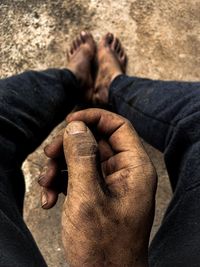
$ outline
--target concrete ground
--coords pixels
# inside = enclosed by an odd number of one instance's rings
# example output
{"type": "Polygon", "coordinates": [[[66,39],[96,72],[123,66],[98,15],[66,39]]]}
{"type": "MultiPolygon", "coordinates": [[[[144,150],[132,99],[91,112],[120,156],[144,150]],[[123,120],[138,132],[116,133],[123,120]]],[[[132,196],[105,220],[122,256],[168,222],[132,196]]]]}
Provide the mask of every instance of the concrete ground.
{"type": "MultiPolygon", "coordinates": [[[[28,0],[0,0],[0,76],[4,77],[18,73],[28,69],[45,69],[51,67],[66,67],[66,50],[69,46],[71,39],[82,29],[90,30],[98,41],[101,35],[109,31],[115,33],[122,41],[129,57],[129,63],[128,74],[157,79],[180,80],[196,81],[200,79],[200,0],[134,0],[109,0],[105,1],[95,0],[28,0]]],[[[62,206],[63,197],[61,197],[56,207],[49,211],[43,211],[40,207],[40,191],[36,181],[40,171],[45,162],[41,147],[30,156],[23,166],[27,187],[25,207],[25,219],[37,242],[47,262],[50,267],[62,267],[67,266],[64,259],[60,234],[60,213],[62,206]]],[[[152,237],[159,226],[166,207],[171,197],[171,192],[163,160],[162,155],[147,145],[147,149],[158,171],[159,183],[157,198],[156,216],[152,232],[152,237]]]]}

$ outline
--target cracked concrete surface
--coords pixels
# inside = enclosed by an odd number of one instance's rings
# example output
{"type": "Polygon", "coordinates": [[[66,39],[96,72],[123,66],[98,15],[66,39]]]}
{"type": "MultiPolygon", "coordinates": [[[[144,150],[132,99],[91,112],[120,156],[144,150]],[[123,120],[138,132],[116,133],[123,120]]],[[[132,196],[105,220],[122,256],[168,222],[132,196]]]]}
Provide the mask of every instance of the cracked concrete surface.
{"type": "MultiPolygon", "coordinates": [[[[129,63],[128,74],[158,79],[195,81],[200,79],[200,0],[134,0],[101,1],[97,0],[79,0],[75,1],[69,0],[28,0],[0,0],[0,77],[6,77],[30,69],[38,70],[53,67],[66,67],[66,50],[69,46],[71,39],[82,29],[89,29],[98,41],[101,35],[109,31],[115,33],[122,41],[129,57],[129,63]]],[[[63,196],[56,207],[49,211],[43,211],[40,207],[40,191],[37,185],[36,180],[45,161],[41,146],[36,152],[29,156],[28,160],[24,163],[23,168],[26,177],[27,189],[25,208],[25,219],[37,242],[49,266],[67,266],[64,259],[60,235],[60,211],[62,207],[63,196]]],[[[152,237],[158,228],[166,206],[170,199],[171,193],[165,168],[161,154],[148,146],[146,146],[158,170],[159,182],[159,188],[157,194],[157,201],[156,216],[152,233],[152,237]]]]}

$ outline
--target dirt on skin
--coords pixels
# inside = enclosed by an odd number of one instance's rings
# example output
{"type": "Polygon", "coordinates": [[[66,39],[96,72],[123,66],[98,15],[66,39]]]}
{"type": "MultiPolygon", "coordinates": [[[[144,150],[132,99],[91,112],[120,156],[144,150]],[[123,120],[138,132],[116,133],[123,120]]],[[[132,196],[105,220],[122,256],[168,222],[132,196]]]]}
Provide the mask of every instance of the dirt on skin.
{"type": "MultiPolygon", "coordinates": [[[[200,79],[200,4],[199,0],[146,0],[118,0],[114,1],[84,0],[73,1],[69,0],[28,0],[0,0],[0,77],[6,77],[30,69],[40,70],[52,67],[57,67],[61,68],[66,66],[66,51],[73,37],[83,29],[91,30],[98,42],[101,35],[109,31],[114,33],[121,39],[129,58],[128,74],[157,79],[180,80],[196,81],[200,79]]],[[[40,171],[46,160],[42,153],[42,145],[36,152],[29,156],[23,167],[26,180],[27,190],[25,205],[25,219],[36,240],[49,267],[62,266],[67,266],[64,259],[60,234],[60,213],[62,206],[63,197],[61,197],[56,207],[49,211],[43,211],[40,207],[40,191],[36,181],[40,171]]],[[[148,146],[146,147],[157,169],[159,178],[159,185],[157,196],[156,216],[152,233],[154,235],[159,226],[166,207],[171,197],[171,192],[163,160],[162,155],[148,146]]]]}

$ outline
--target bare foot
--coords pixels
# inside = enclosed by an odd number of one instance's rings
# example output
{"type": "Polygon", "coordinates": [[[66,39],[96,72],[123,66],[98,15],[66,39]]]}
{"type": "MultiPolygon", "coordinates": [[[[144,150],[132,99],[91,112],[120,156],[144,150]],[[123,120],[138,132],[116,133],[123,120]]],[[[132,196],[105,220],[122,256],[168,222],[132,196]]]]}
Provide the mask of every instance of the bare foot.
{"type": "Polygon", "coordinates": [[[94,58],[96,50],[96,45],[94,40],[91,34],[85,31],[82,31],[78,37],[73,41],[70,49],[68,52],[68,63],[67,68],[73,72],[80,84],[82,97],[86,100],[90,100],[92,95],[93,86],[93,81],[91,73],[91,68],[94,58]]]}
{"type": "Polygon", "coordinates": [[[110,33],[107,33],[102,39],[99,44],[98,50],[97,54],[98,68],[97,76],[95,84],[95,89],[93,95],[93,103],[96,104],[107,104],[108,102],[109,87],[112,81],[119,75],[125,73],[127,60],[126,55],[124,51],[118,38],[114,37],[114,35],[110,33]]]}

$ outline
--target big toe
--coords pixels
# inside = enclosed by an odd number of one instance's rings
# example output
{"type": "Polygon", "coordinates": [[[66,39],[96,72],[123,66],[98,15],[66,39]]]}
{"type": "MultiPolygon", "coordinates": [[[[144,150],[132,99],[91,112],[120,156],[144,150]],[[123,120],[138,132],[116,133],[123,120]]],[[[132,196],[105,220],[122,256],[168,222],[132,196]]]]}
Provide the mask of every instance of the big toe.
{"type": "Polygon", "coordinates": [[[114,39],[114,35],[111,33],[107,33],[107,34],[103,36],[99,44],[100,49],[102,47],[106,47],[111,45],[114,39]]]}
{"type": "Polygon", "coordinates": [[[86,31],[82,31],[80,34],[80,37],[83,43],[86,43],[93,47],[95,46],[95,42],[93,37],[91,33],[86,31]]]}

